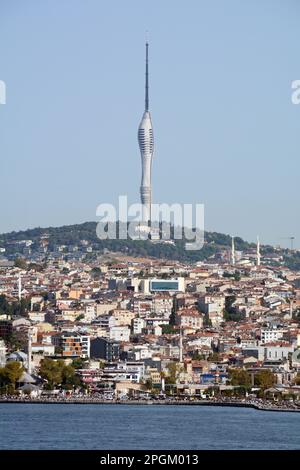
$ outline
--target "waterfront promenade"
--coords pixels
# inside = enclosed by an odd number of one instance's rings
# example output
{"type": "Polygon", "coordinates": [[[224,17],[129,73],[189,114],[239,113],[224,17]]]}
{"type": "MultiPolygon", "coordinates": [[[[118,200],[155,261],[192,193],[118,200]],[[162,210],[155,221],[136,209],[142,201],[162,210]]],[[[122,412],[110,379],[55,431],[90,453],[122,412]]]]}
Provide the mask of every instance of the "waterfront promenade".
{"type": "Polygon", "coordinates": [[[196,406],[218,406],[241,407],[253,408],[259,410],[265,411],[296,412],[300,412],[300,402],[289,402],[281,401],[277,402],[260,399],[253,399],[249,400],[245,399],[224,398],[202,399],[194,399],[189,398],[185,399],[177,398],[153,399],[105,399],[98,397],[71,396],[69,397],[35,397],[37,398],[28,397],[2,396],[0,399],[0,403],[15,404],[25,404],[23,403],[32,404],[96,404],[103,405],[107,404],[122,405],[173,405],[196,406]]]}

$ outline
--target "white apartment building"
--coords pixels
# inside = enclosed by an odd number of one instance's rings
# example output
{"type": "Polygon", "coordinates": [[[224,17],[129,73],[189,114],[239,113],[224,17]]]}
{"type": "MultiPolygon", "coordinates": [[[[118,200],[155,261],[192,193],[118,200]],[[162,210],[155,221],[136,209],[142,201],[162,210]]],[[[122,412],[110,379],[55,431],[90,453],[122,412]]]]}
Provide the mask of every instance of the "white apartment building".
{"type": "Polygon", "coordinates": [[[281,360],[288,359],[289,353],[293,353],[294,349],[295,348],[288,343],[279,343],[281,342],[275,343],[276,342],[272,343],[266,344],[264,346],[264,359],[270,361],[275,360],[281,360]]]}
{"type": "Polygon", "coordinates": [[[168,297],[164,296],[155,296],[152,301],[152,311],[156,316],[160,316],[164,318],[169,318],[172,312],[173,304],[173,298],[169,296],[168,297]]]}
{"type": "Polygon", "coordinates": [[[127,326],[114,326],[110,328],[109,334],[109,338],[115,341],[124,342],[129,342],[130,336],[130,328],[127,326]]]}
{"type": "Polygon", "coordinates": [[[132,326],[133,330],[133,334],[141,334],[142,332],[142,330],[145,326],[145,320],[142,318],[137,317],[133,319],[132,326]]]}
{"type": "Polygon", "coordinates": [[[84,306],[84,321],[88,323],[92,322],[95,318],[96,316],[96,312],[95,303],[89,303],[84,306]]]}
{"type": "Polygon", "coordinates": [[[284,331],[283,329],[279,328],[262,328],[261,331],[261,341],[262,343],[266,343],[275,342],[281,339],[282,339],[284,331]]]}

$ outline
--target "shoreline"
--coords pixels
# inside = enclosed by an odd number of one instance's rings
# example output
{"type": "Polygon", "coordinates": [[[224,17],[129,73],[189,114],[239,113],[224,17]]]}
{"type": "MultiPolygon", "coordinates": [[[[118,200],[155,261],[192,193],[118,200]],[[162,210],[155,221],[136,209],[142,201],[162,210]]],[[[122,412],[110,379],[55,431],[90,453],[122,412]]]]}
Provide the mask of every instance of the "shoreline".
{"type": "Polygon", "coordinates": [[[300,412],[300,408],[294,408],[265,405],[262,403],[255,403],[239,401],[223,401],[195,400],[191,401],[185,400],[127,400],[103,400],[81,399],[74,399],[74,398],[54,400],[48,399],[12,399],[0,399],[0,404],[43,404],[66,405],[70,404],[93,405],[132,405],[147,406],[152,405],[165,406],[169,406],[173,405],[178,406],[208,406],[235,407],[250,408],[262,411],[285,412],[300,412]]]}

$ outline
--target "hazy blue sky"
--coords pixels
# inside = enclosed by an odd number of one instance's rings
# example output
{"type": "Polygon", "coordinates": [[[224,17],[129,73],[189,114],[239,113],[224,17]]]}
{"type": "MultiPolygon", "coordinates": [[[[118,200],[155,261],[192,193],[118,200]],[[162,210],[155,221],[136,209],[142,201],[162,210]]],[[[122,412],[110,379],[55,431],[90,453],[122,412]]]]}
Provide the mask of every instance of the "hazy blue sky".
{"type": "Polygon", "coordinates": [[[300,106],[291,104],[291,81],[300,78],[300,2],[296,0],[185,0],[144,1],[140,0],[0,0],[0,78],[7,84],[7,105],[0,105],[1,207],[0,232],[38,226],[61,225],[96,219],[96,206],[102,202],[116,202],[119,194],[127,194],[131,202],[138,202],[141,168],[137,139],[137,128],[143,111],[144,99],[144,48],[145,30],[150,30],[150,107],[154,125],[155,148],[153,167],[153,202],[204,202],[206,229],[239,235],[252,241],[259,232],[262,242],[285,243],[280,237],[292,235],[296,237],[296,246],[300,247],[299,188],[300,160],[299,156],[300,106]]]}

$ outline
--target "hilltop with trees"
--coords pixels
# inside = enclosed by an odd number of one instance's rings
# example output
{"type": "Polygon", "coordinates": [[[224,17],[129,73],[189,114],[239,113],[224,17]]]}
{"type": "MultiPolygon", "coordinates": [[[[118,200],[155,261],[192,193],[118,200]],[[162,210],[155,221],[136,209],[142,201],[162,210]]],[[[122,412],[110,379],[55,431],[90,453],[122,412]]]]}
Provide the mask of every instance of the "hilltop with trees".
{"type": "MultiPolygon", "coordinates": [[[[25,240],[31,240],[32,244],[31,247],[32,251],[37,250],[42,239],[46,238],[49,252],[53,251],[58,245],[65,246],[68,253],[68,247],[81,244],[83,239],[92,249],[92,253],[87,253],[87,257],[93,257],[95,252],[102,252],[106,250],[113,252],[121,252],[131,256],[160,258],[190,262],[204,261],[215,255],[221,250],[230,249],[232,240],[230,235],[216,232],[205,232],[204,238],[205,240],[203,248],[199,250],[185,250],[186,239],[174,240],[174,228],[171,229],[171,238],[174,243],[167,243],[153,242],[149,240],[115,239],[100,240],[97,236],[96,232],[97,222],[86,222],[86,223],[57,227],[37,228],[20,231],[7,233],[0,235],[0,246],[5,248],[7,257],[16,255],[15,264],[21,268],[26,268],[26,263],[18,253],[19,247],[18,242],[25,240]]],[[[286,249],[277,250],[278,255],[283,257],[284,264],[292,269],[300,269],[300,252],[296,252],[286,249]]],[[[246,241],[239,237],[235,237],[235,247],[237,251],[255,250],[255,244],[246,241]]],[[[273,255],[275,251],[274,247],[268,245],[261,246],[261,255],[273,255]]],[[[41,264],[40,269],[44,269],[41,264]]]]}

